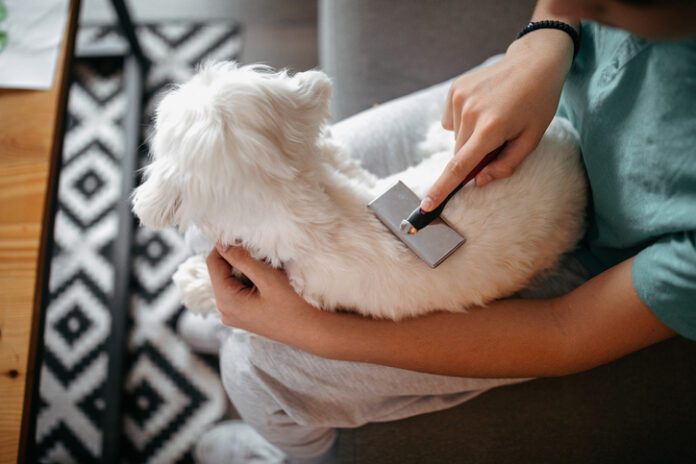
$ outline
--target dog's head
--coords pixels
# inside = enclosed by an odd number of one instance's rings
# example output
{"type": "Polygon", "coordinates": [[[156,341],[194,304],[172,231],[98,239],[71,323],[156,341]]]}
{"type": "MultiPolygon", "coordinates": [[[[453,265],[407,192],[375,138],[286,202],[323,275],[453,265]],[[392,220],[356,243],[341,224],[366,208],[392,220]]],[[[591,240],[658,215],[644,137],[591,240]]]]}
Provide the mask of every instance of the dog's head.
{"type": "Polygon", "coordinates": [[[133,194],[133,210],[145,226],[158,228],[178,223],[180,227],[212,225],[219,216],[233,217],[237,221],[253,220],[251,216],[273,211],[273,188],[293,182],[312,162],[313,148],[327,120],[331,83],[324,73],[312,70],[289,76],[286,71],[274,72],[262,65],[239,66],[232,62],[205,65],[190,81],[175,88],[166,94],[157,108],[154,135],[151,142],[151,162],[145,169],[145,181],[133,194]]]}

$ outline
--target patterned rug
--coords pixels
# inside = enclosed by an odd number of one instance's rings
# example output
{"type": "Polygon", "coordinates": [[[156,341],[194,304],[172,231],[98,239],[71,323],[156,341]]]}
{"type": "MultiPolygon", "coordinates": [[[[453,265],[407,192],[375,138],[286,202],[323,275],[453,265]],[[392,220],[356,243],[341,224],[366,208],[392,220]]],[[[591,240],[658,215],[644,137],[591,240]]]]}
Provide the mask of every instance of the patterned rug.
{"type": "MultiPolygon", "coordinates": [[[[99,461],[102,447],[101,423],[106,400],[103,390],[107,375],[108,357],[104,346],[109,335],[111,319],[109,303],[113,290],[112,248],[118,225],[115,207],[120,194],[121,177],[120,160],[124,156],[123,119],[126,106],[122,59],[78,59],[74,67],[68,106],[69,117],[60,180],[50,281],[50,294],[44,336],[46,350],[41,369],[40,402],[35,446],[41,462],[82,464],[99,461]]],[[[185,255],[182,237],[173,230],[157,232],[140,228],[135,233],[132,292],[124,405],[123,457],[130,463],[192,462],[191,449],[200,433],[222,417],[228,404],[218,375],[216,359],[207,359],[192,352],[176,333],[176,322],[183,310],[170,277],[185,255]]],[[[154,62],[146,84],[146,114],[141,124],[149,126],[158,93],[169,84],[189,78],[199,61],[233,59],[238,55],[242,41],[235,24],[180,24],[142,26],[137,31],[146,55],[154,62]]],[[[120,40],[112,28],[85,28],[78,31],[78,44],[120,40]]]]}

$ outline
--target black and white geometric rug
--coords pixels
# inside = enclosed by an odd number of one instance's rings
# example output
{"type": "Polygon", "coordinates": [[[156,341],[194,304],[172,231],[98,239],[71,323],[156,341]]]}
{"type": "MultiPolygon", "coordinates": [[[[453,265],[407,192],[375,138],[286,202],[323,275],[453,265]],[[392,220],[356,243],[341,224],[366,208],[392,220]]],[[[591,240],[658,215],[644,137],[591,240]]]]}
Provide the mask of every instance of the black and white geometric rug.
{"type": "MultiPolygon", "coordinates": [[[[101,425],[105,403],[103,392],[109,360],[105,348],[111,322],[109,303],[113,290],[112,246],[119,226],[115,208],[121,185],[120,159],[124,156],[123,119],[126,106],[121,59],[77,60],[68,102],[69,117],[60,180],[50,280],[50,294],[44,336],[45,350],[41,373],[40,398],[35,447],[41,462],[86,464],[99,461],[102,447],[101,425]]],[[[192,462],[191,448],[201,433],[224,415],[228,402],[220,381],[215,359],[207,359],[192,352],[176,333],[176,322],[183,309],[170,277],[185,255],[182,237],[174,230],[156,231],[139,228],[135,234],[132,293],[124,406],[123,458],[132,463],[161,463],[192,462]]],[[[171,83],[188,79],[200,61],[233,59],[240,53],[241,39],[235,24],[181,24],[140,26],[137,32],[147,56],[154,62],[146,84],[146,113],[142,125],[149,125],[151,110],[160,91],[171,83]]],[[[78,43],[113,40],[116,32],[109,27],[79,30],[78,43]]]]}

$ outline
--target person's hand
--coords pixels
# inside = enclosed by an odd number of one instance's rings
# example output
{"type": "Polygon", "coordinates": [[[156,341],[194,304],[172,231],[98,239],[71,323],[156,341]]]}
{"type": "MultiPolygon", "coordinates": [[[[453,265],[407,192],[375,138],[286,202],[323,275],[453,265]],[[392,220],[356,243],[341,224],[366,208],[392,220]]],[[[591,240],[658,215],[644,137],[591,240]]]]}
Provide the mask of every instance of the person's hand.
{"type": "Polygon", "coordinates": [[[224,324],[256,333],[280,341],[286,341],[285,337],[309,329],[312,318],[321,312],[311,306],[294,291],[284,271],[272,267],[267,263],[252,258],[247,251],[240,247],[232,247],[225,248],[218,247],[212,250],[206,260],[219,313],[224,324]],[[246,286],[230,272],[233,267],[245,275],[254,283],[253,287],[246,286]]]}
{"type": "Polygon", "coordinates": [[[454,156],[422,202],[420,207],[425,211],[433,210],[470,173],[487,154],[507,142],[503,152],[476,176],[476,186],[482,186],[494,180],[510,176],[525,157],[536,147],[555,114],[564,80],[572,61],[572,42],[564,32],[549,29],[535,31],[512,43],[503,58],[494,64],[463,74],[454,81],[450,88],[442,118],[442,127],[453,132],[456,140],[454,156]]]}

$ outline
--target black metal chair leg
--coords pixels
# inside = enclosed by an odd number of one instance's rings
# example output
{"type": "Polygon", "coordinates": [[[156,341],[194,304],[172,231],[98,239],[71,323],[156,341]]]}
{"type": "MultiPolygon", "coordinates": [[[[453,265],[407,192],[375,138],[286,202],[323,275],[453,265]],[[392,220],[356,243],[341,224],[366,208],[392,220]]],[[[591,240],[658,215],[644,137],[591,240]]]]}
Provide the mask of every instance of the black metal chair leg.
{"type": "Polygon", "coordinates": [[[127,339],[127,324],[130,305],[130,288],[132,268],[133,218],[130,207],[130,195],[134,187],[138,159],[145,81],[150,62],[144,54],[135,32],[135,28],[124,0],[111,0],[121,27],[130,45],[130,54],[124,58],[124,86],[128,104],[124,121],[125,149],[122,160],[122,193],[117,209],[119,221],[119,230],[114,247],[114,264],[115,274],[114,291],[111,310],[111,330],[107,348],[109,360],[107,378],[104,395],[106,405],[104,413],[102,453],[102,463],[116,464],[122,461],[123,398],[125,375],[125,362],[127,339]]]}
{"type": "Polygon", "coordinates": [[[123,397],[125,378],[125,363],[127,339],[127,323],[130,304],[130,286],[132,270],[133,218],[130,207],[130,194],[134,188],[138,154],[143,93],[143,71],[138,60],[133,55],[124,59],[124,84],[128,105],[124,119],[125,147],[122,162],[122,193],[117,209],[119,221],[119,229],[114,248],[113,262],[115,271],[114,291],[111,310],[111,329],[107,347],[108,357],[108,371],[104,394],[106,406],[104,412],[102,462],[115,464],[121,462],[121,441],[123,425],[123,397]]]}
{"type": "Polygon", "coordinates": [[[111,0],[114,9],[117,15],[119,24],[122,29],[124,34],[128,40],[131,52],[137,59],[145,75],[151,63],[144,53],[136,34],[134,25],[128,10],[125,0],[111,0]]]}

